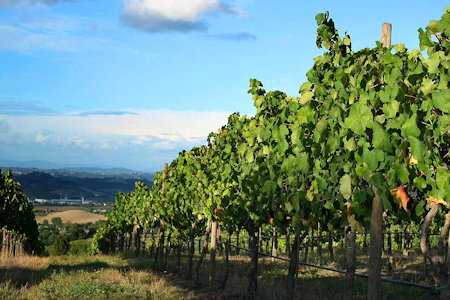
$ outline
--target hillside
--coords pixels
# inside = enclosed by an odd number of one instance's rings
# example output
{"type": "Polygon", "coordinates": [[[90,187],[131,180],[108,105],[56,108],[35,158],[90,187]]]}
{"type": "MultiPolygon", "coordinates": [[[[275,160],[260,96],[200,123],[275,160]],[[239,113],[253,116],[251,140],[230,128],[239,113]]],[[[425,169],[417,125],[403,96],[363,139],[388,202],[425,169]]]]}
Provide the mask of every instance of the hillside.
{"type": "Polygon", "coordinates": [[[50,199],[57,199],[64,197],[79,199],[83,197],[90,200],[109,202],[113,202],[115,196],[119,191],[128,192],[135,188],[135,181],[142,181],[148,185],[152,184],[151,178],[133,177],[128,174],[120,174],[112,176],[103,176],[96,174],[96,177],[91,176],[87,177],[82,176],[78,173],[71,172],[50,174],[49,171],[34,171],[30,172],[15,172],[14,178],[21,183],[22,188],[31,199],[39,198],[50,199]]]}
{"type": "Polygon", "coordinates": [[[108,219],[105,216],[88,212],[83,210],[69,210],[61,212],[55,212],[51,213],[46,216],[37,216],[36,219],[37,223],[42,224],[47,219],[50,223],[52,218],[61,218],[63,223],[68,223],[68,222],[81,224],[90,223],[94,223],[100,220],[104,220],[108,219]]]}

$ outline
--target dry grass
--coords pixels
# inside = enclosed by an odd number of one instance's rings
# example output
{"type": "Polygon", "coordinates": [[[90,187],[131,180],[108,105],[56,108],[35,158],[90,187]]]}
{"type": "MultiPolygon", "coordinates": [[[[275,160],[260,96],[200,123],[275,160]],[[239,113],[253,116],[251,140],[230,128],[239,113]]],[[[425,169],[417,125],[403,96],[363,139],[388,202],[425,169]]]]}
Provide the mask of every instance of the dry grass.
{"type": "MultiPolygon", "coordinates": [[[[231,256],[231,266],[230,275],[225,290],[207,286],[208,257],[206,257],[201,269],[202,286],[197,286],[192,282],[184,279],[185,270],[177,273],[175,258],[169,258],[168,273],[156,273],[151,269],[153,260],[148,257],[130,258],[115,256],[104,256],[82,257],[66,256],[45,258],[31,257],[23,257],[0,262],[0,299],[165,299],[242,299],[246,296],[247,276],[249,268],[249,257],[244,255],[231,256]]],[[[297,299],[344,299],[344,275],[307,267],[300,267],[295,293],[297,299]]],[[[286,296],[285,281],[288,266],[286,262],[276,261],[272,262],[269,258],[261,258],[258,268],[258,299],[282,299],[286,296]]],[[[389,284],[383,284],[383,299],[437,299],[435,294],[417,289],[389,284]]],[[[402,261],[399,257],[397,274],[408,271],[416,276],[418,259],[406,259],[402,261]]],[[[355,280],[354,299],[367,299],[367,280],[358,278],[355,280]]],[[[224,263],[222,257],[218,255],[216,279],[220,282],[224,273],[224,263]]],[[[326,266],[342,268],[341,263],[325,263],[326,266]]],[[[187,258],[183,257],[182,264],[186,266],[187,258]]]]}
{"type": "Polygon", "coordinates": [[[138,299],[196,299],[194,293],[188,290],[180,288],[173,284],[170,278],[158,276],[148,269],[137,269],[130,266],[130,262],[119,257],[110,256],[92,257],[84,257],[63,256],[49,258],[27,257],[16,258],[0,262],[0,299],[138,299]]]}
{"type": "Polygon", "coordinates": [[[57,218],[57,217],[61,218],[63,223],[68,223],[68,222],[81,224],[90,223],[94,223],[100,220],[104,220],[108,219],[105,216],[88,212],[88,211],[77,209],[68,210],[59,212],[53,212],[45,216],[37,216],[36,219],[37,223],[42,224],[46,220],[50,223],[52,218],[57,218]]]}

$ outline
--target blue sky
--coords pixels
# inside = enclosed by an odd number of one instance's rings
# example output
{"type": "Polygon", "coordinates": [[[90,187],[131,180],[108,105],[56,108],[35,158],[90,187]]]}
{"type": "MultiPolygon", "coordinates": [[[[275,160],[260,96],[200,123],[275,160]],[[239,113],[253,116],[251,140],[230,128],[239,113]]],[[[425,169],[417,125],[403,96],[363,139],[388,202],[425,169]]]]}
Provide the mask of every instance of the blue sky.
{"type": "Polygon", "coordinates": [[[315,46],[315,14],[328,10],[340,32],[349,32],[354,50],[373,45],[380,37],[382,22],[393,23],[393,43],[404,43],[409,49],[418,48],[417,28],[426,26],[431,19],[437,19],[443,14],[447,1],[434,1],[432,6],[425,1],[290,1],[250,0],[225,1],[213,0],[0,0],[0,158],[19,160],[46,160],[66,166],[116,166],[149,171],[159,170],[164,162],[170,162],[180,150],[204,143],[207,133],[218,130],[231,112],[254,113],[251,98],[247,93],[249,78],[256,78],[262,81],[267,89],[278,89],[295,96],[315,58],[323,52],[315,46]]]}

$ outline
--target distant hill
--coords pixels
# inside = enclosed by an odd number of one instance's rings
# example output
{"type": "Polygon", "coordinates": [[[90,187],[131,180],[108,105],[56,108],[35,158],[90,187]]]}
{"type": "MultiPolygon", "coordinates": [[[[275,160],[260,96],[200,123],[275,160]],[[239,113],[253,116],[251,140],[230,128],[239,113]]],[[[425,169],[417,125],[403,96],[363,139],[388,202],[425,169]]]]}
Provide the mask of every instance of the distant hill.
{"type": "Polygon", "coordinates": [[[88,212],[83,210],[69,210],[61,212],[55,212],[51,213],[46,216],[40,216],[36,217],[36,222],[41,225],[46,219],[50,224],[52,218],[57,218],[57,217],[61,218],[62,222],[65,223],[69,222],[74,223],[82,224],[89,223],[94,223],[100,220],[104,220],[108,219],[105,216],[88,212]]]}
{"type": "Polygon", "coordinates": [[[29,169],[42,170],[63,171],[68,171],[80,173],[90,173],[109,174],[132,173],[144,173],[146,172],[135,171],[130,169],[118,167],[69,167],[46,161],[39,160],[21,161],[12,160],[0,159],[0,168],[5,169],[9,168],[14,169],[29,169]]]}
{"type": "Polygon", "coordinates": [[[46,161],[35,160],[29,161],[18,161],[12,160],[0,159],[0,166],[4,168],[14,168],[12,167],[21,168],[27,168],[48,169],[58,169],[62,167],[57,164],[46,161]]]}
{"type": "Polygon", "coordinates": [[[15,179],[20,182],[23,190],[31,199],[39,198],[46,199],[58,199],[62,197],[67,197],[73,199],[80,199],[82,196],[89,200],[93,200],[101,202],[113,202],[115,196],[119,191],[128,192],[134,189],[136,181],[141,181],[148,185],[153,183],[153,174],[145,174],[145,176],[139,176],[139,174],[127,173],[112,175],[91,174],[62,171],[54,172],[53,170],[49,171],[30,171],[26,172],[17,170],[13,173],[15,179]]]}

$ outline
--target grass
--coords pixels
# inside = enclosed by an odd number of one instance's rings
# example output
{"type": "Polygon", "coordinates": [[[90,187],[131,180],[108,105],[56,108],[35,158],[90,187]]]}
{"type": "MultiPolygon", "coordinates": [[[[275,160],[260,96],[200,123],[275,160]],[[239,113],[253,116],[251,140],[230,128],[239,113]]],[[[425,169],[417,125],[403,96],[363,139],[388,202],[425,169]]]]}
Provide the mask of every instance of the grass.
{"type": "Polygon", "coordinates": [[[157,275],[149,269],[133,268],[133,261],[114,256],[87,257],[62,256],[49,258],[27,257],[22,257],[0,262],[0,299],[195,299],[193,292],[181,288],[171,283],[170,277],[157,275]]]}
{"type": "Polygon", "coordinates": [[[94,223],[100,220],[106,220],[106,217],[102,215],[92,213],[84,210],[77,209],[67,210],[59,212],[53,212],[45,216],[36,216],[36,223],[42,224],[46,219],[50,224],[52,218],[61,218],[63,223],[68,223],[68,222],[81,224],[90,223],[94,223]]]}
{"type": "MultiPolygon", "coordinates": [[[[201,273],[203,286],[197,286],[184,278],[185,270],[177,272],[174,258],[169,258],[168,273],[157,273],[152,270],[153,259],[146,257],[135,258],[129,256],[90,256],[86,257],[64,256],[43,258],[35,257],[22,257],[0,261],[0,299],[240,299],[246,297],[247,273],[249,269],[249,258],[243,255],[231,256],[231,265],[230,276],[225,290],[207,286],[208,258],[202,265],[201,273]]],[[[295,294],[297,299],[344,299],[344,275],[306,267],[300,267],[295,294]]],[[[258,268],[258,299],[282,299],[285,295],[284,284],[288,267],[286,262],[273,261],[267,258],[261,258],[258,268]]],[[[419,289],[383,283],[383,299],[437,299],[437,295],[419,289]]],[[[355,278],[354,299],[367,299],[367,283],[365,279],[355,278]]],[[[221,280],[224,269],[223,257],[218,256],[216,279],[221,280]]],[[[417,266],[409,260],[409,264],[398,263],[399,271],[417,266]]],[[[325,265],[341,268],[340,262],[325,265]]],[[[186,266],[187,258],[183,257],[183,266],[186,266]]]]}

